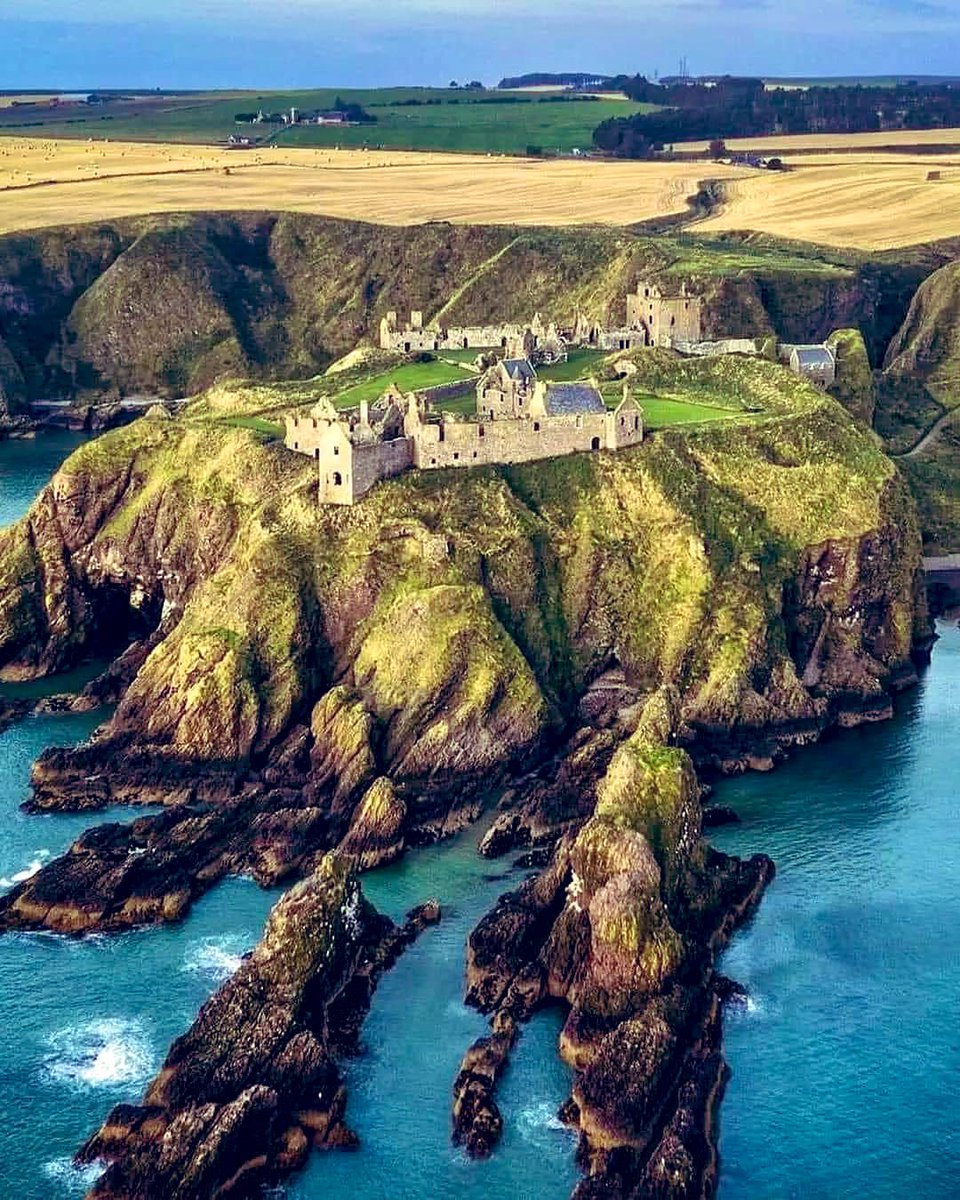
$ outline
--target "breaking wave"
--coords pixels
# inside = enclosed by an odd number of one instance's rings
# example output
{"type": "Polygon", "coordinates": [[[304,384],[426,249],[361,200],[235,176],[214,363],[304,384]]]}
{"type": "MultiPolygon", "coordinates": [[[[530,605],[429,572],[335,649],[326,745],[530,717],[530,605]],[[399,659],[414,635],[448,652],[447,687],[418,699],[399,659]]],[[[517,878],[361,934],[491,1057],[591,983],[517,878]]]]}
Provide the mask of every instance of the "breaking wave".
{"type": "Polygon", "coordinates": [[[43,1167],[43,1174],[50,1182],[58,1185],[70,1195],[83,1196],[92,1188],[104,1170],[103,1163],[94,1163],[81,1166],[75,1165],[69,1157],[46,1162],[43,1167]]]}
{"type": "Polygon", "coordinates": [[[48,1037],[49,1051],[43,1063],[43,1073],[47,1080],[82,1090],[113,1087],[146,1082],[153,1068],[153,1049],[142,1025],[134,1021],[105,1019],[67,1028],[48,1037]]]}
{"type": "Polygon", "coordinates": [[[25,868],[9,877],[0,877],[0,889],[8,890],[20,883],[27,881],[39,872],[50,858],[50,850],[37,850],[34,857],[25,868]]]}
{"type": "Polygon", "coordinates": [[[541,1134],[545,1131],[558,1132],[569,1132],[568,1127],[560,1120],[555,1106],[548,1101],[541,1101],[522,1109],[517,1118],[517,1125],[523,1137],[534,1137],[541,1134]]]}
{"type": "Polygon", "coordinates": [[[249,948],[249,940],[239,935],[206,939],[190,947],[184,957],[182,969],[188,973],[201,975],[218,984],[223,982],[235,973],[242,963],[244,954],[249,948]]]}

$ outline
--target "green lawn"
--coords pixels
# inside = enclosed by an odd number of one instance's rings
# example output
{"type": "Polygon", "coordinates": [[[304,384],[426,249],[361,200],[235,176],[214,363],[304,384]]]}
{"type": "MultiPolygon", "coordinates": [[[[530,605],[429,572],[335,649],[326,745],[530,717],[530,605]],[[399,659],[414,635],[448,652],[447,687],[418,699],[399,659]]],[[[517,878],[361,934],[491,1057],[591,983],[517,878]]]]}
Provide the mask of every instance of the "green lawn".
{"type": "MultiPolygon", "coordinates": [[[[627,116],[654,107],[623,100],[567,100],[541,103],[541,94],[476,93],[446,89],[401,88],[365,90],[332,89],[304,92],[212,93],[166,103],[141,105],[136,113],[118,107],[114,116],[109,105],[70,110],[69,121],[54,115],[29,131],[33,135],[204,143],[223,142],[236,131],[259,139],[272,138],[280,145],[329,146],[383,146],[387,148],[493,153],[524,153],[529,145],[539,146],[546,152],[568,152],[576,148],[590,149],[594,128],[610,116],[627,116]],[[236,125],[233,117],[239,112],[280,112],[295,107],[302,111],[330,109],[339,95],[347,103],[359,103],[378,119],[375,125],[351,127],[236,125]],[[505,99],[514,96],[520,103],[476,103],[481,99],[505,99]],[[414,99],[419,105],[399,106],[414,99]]],[[[17,135],[22,131],[12,127],[8,132],[17,135]]]]}
{"type": "Polygon", "coordinates": [[[589,377],[607,356],[606,352],[587,349],[575,349],[569,352],[567,362],[552,366],[539,368],[537,373],[539,377],[545,380],[555,382],[564,382],[581,380],[589,377]]]}
{"type": "Polygon", "coordinates": [[[338,408],[357,407],[362,400],[372,402],[379,398],[392,383],[405,392],[425,389],[461,380],[472,388],[474,381],[473,374],[452,364],[437,360],[425,363],[408,363],[400,365],[373,377],[355,384],[332,396],[332,403],[338,408]]]}
{"type": "Polygon", "coordinates": [[[212,419],[213,424],[250,429],[270,439],[283,437],[284,431],[283,427],[280,423],[268,420],[262,417],[250,415],[238,415],[234,416],[218,417],[212,419]]]}
{"type": "Polygon", "coordinates": [[[720,407],[666,397],[650,396],[638,397],[644,414],[644,427],[651,430],[729,419],[744,415],[741,409],[725,409],[720,407]]]}

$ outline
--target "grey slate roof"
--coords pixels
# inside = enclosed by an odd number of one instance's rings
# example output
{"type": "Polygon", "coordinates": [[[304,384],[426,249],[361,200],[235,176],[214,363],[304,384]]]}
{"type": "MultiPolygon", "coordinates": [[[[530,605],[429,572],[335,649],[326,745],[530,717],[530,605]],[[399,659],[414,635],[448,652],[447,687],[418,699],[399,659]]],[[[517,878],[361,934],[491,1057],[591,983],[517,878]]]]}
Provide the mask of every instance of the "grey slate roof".
{"type": "Polygon", "coordinates": [[[598,390],[588,385],[572,383],[556,383],[547,388],[546,405],[548,413],[552,416],[582,413],[606,413],[606,407],[598,390]]]}
{"type": "Polygon", "coordinates": [[[513,359],[511,360],[504,360],[504,366],[511,378],[516,380],[522,379],[531,384],[536,378],[536,373],[529,361],[525,359],[513,359]]]}
{"type": "Polygon", "coordinates": [[[802,368],[813,368],[832,367],[834,362],[832,354],[825,346],[799,346],[794,349],[798,364],[802,368]]]}

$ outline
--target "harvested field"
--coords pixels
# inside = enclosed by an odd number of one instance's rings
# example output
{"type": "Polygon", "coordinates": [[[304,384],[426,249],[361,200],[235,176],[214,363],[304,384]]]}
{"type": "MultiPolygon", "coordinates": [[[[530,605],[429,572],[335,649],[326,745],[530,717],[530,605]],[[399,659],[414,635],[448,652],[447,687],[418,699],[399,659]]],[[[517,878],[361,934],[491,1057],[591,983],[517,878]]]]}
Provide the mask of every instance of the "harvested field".
{"type": "MultiPolygon", "coordinates": [[[[238,151],[186,145],[0,139],[0,232],[150,213],[185,211],[288,210],[400,225],[441,219],[461,223],[556,225],[595,223],[618,225],[684,211],[687,197],[696,192],[705,172],[705,164],[658,164],[561,160],[547,161],[418,153],[272,148],[238,151]]],[[[733,180],[751,173],[747,169],[709,166],[710,175],[733,180]]]]}
{"type": "MultiPolygon", "coordinates": [[[[779,135],[763,137],[729,138],[724,141],[729,150],[738,152],[755,151],[760,154],[783,153],[790,156],[805,152],[825,153],[867,151],[899,146],[952,147],[960,146],[960,129],[934,129],[930,130],[904,130],[850,134],[817,134],[779,135]]],[[[710,146],[707,141],[676,144],[678,153],[688,152],[705,153],[710,146]]]]}
{"type": "Polygon", "coordinates": [[[727,201],[721,211],[696,226],[699,231],[712,232],[750,230],[805,242],[871,250],[883,250],[960,236],[960,156],[935,160],[871,155],[845,156],[841,159],[805,154],[789,161],[796,169],[785,173],[755,172],[749,178],[726,182],[727,201]],[[941,177],[935,181],[926,178],[933,164],[941,177]]]}
{"type": "Polygon", "coordinates": [[[724,182],[728,196],[724,208],[696,226],[699,232],[751,230],[800,241],[873,251],[960,236],[960,154],[930,159],[923,155],[855,154],[836,156],[801,153],[787,160],[794,170],[780,173],[710,163],[541,160],[439,154],[270,147],[239,151],[187,145],[0,138],[0,232],[153,213],[188,211],[287,210],[400,225],[442,220],[458,223],[544,225],[604,224],[623,225],[682,212],[705,176],[724,182]],[[941,178],[927,179],[932,166],[941,178]]]}

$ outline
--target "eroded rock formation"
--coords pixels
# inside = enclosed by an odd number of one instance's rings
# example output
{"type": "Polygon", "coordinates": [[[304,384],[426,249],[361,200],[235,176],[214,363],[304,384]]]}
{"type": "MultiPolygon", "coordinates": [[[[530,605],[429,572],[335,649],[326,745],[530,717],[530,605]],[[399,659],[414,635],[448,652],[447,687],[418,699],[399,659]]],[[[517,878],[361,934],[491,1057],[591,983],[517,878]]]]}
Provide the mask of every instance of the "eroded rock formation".
{"type": "Polygon", "coordinates": [[[720,996],[728,987],[715,975],[714,960],[736,926],[753,910],[773,872],[773,863],[761,856],[744,863],[715,852],[701,839],[699,787],[686,752],[664,744],[663,711],[641,721],[635,734],[618,748],[597,790],[595,812],[577,833],[561,840],[547,868],[500,901],[469,937],[467,999],[492,1016],[492,1034],[468,1050],[454,1088],[454,1134],[473,1154],[488,1154],[503,1127],[493,1093],[520,1022],[544,1003],[562,1003],[569,1009],[559,1051],[576,1072],[573,1094],[562,1115],[580,1132],[580,1156],[587,1173],[575,1196],[691,1199],[711,1194],[716,1175],[715,1110],[726,1075],[720,1048],[720,996]]]}
{"type": "Polygon", "coordinates": [[[104,1160],[111,1164],[89,1195],[95,1200],[206,1200],[213,1196],[260,1197],[262,1185],[276,1182],[304,1164],[312,1146],[350,1145],[355,1138],[344,1122],[345,1093],[334,1057],[352,1045],[379,975],[425,925],[440,917],[435,903],[413,913],[402,929],[377,914],[365,900],[348,861],[331,855],[274,907],[260,943],[238,970],[204,1006],[192,1028],[175,1042],[160,1072],[148,1088],[142,1105],[119,1105],[79,1153],[78,1162],[104,1160]]]}

